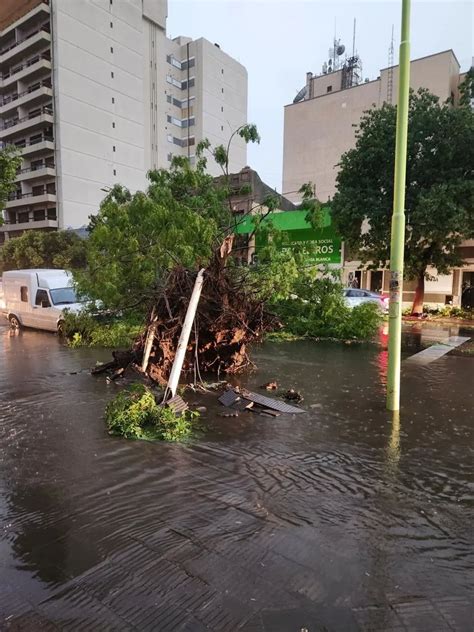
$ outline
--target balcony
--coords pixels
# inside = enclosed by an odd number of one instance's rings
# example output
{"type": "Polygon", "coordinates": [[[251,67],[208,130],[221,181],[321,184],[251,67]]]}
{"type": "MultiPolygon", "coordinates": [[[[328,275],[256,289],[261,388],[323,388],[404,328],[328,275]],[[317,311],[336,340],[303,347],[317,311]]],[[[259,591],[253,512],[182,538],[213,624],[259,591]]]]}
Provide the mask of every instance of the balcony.
{"type": "Polygon", "coordinates": [[[11,64],[27,54],[32,53],[42,48],[46,45],[51,43],[50,27],[48,23],[31,32],[23,38],[0,50],[0,65],[6,64],[7,62],[11,64]]]}
{"type": "Polygon", "coordinates": [[[32,57],[25,62],[13,67],[3,73],[3,79],[0,79],[0,87],[7,87],[16,83],[16,81],[23,80],[27,77],[31,80],[37,75],[46,71],[51,71],[51,61],[49,53],[41,53],[32,57]]]}
{"type": "Polygon", "coordinates": [[[2,33],[3,37],[4,36],[18,28],[25,30],[30,30],[39,23],[43,24],[49,19],[50,13],[49,0],[43,0],[42,2],[26,13],[17,18],[15,21],[6,26],[2,33]]]}
{"type": "Polygon", "coordinates": [[[32,104],[46,100],[52,100],[53,93],[52,91],[51,82],[48,78],[47,80],[39,81],[31,86],[25,91],[21,93],[15,93],[2,98],[0,101],[0,115],[4,118],[8,113],[17,110],[15,109],[27,103],[32,104]]]}
{"type": "Polygon", "coordinates": [[[37,128],[41,128],[45,123],[51,126],[54,121],[52,108],[48,107],[44,107],[22,118],[13,119],[4,122],[3,129],[0,129],[0,140],[2,140],[6,143],[8,143],[8,138],[14,136],[23,131],[29,130],[30,132],[37,128]]]}
{"type": "Polygon", "coordinates": [[[43,135],[37,139],[26,141],[19,143],[15,143],[18,148],[21,149],[21,156],[27,156],[32,157],[33,155],[37,155],[47,153],[49,154],[54,152],[54,140],[52,136],[43,135]]]}
{"type": "Polygon", "coordinates": [[[50,178],[54,177],[56,173],[54,165],[50,164],[44,164],[33,167],[30,167],[19,170],[16,177],[16,182],[38,180],[36,179],[50,178]]]}
{"type": "Polygon", "coordinates": [[[15,192],[11,194],[5,204],[5,209],[10,209],[18,207],[30,206],[40,204],[56,203],[56,193],[51,193],[46,190],[46,188],[42,188],[42,192],[30,193],[21,193],[15,192]]]}
{"type": "Polygon", "coordinates": [[[58,228],[58,220],[45,219],[36,221],[32,220],[27,222],[6,222],[0,226],[0,232],[6,233],[33,229],[37,230],[42,229],[53,229],[58,228]]]}

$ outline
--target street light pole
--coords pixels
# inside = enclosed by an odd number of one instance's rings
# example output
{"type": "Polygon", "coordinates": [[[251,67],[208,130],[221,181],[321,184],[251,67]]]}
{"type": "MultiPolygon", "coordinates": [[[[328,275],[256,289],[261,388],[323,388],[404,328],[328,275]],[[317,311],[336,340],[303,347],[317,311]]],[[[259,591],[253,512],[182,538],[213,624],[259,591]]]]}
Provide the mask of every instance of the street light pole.
{"type": "Polygon", "coordinates": [[[389,350],[387,384],[387,408],[392,411],[400,409],[400,375],[401,353],[401,319],[403,287],[403,274],[405,231],[405,196],[406,174],[408,116],[410,75],[410,51],[409,38],[410,16],[410,0],[402,0],[401,40],[400,44],[396,136],[393,213],[392,218],[390,260],[390,294],[389,317],[389,350]]]}

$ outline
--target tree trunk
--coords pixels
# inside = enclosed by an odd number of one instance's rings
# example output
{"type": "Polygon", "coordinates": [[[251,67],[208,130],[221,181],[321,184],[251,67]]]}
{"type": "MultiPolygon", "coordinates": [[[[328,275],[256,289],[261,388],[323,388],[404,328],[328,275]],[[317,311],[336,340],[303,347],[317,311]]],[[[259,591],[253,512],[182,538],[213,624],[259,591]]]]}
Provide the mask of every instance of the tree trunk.
{"type": "Polygon", "coordinates": [[[423,271],[418,277],[417,288],[416,286],[415,295],[411,315],[422,315],[423,311],[424,296],[425,288],[425,272],[423,271]]]}

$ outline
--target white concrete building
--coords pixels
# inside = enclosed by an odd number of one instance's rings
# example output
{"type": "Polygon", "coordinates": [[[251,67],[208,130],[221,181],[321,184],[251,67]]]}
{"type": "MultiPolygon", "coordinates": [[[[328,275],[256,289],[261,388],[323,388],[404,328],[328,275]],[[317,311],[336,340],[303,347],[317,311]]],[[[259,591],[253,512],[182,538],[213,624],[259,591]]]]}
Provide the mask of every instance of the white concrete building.
{"type": "MultiPolygon", "coordinates": [[[[30,228],[50,230],[87,225],[89,215],[96,213],[107,189],[119,181],[133,191],[146,187],[146,172],[153,168],[167,167],[173,154],[187,155],[193,161],[195,144],[206,136],[214,144],[227,141],[232,130],[247,122],[247,75],[244,67],[206,40],[166,39],[167,0],[2,0],[0,9],[0,142],[21,147],[23,163],[17,179],[17,186],[4,211],[4,225],[0,227],[0,244],[30,228]]],[[[231,169],[238,170],[246,164],[246,145],[239,139],[233,150],[231,169]]],[[[217,174],[217,166],[209,163],[209,172],[217,174]]]]}

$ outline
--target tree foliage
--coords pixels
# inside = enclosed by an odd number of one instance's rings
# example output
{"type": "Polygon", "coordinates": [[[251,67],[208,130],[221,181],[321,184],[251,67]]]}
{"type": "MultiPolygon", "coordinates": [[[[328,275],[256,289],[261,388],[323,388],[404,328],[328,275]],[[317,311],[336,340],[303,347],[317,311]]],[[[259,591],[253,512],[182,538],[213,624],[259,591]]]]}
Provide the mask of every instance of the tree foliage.
{"type": "MultiPolygon", "coordinates": [[[[79,291],[93,299],[100,299],[107,308],[120,309],[147,305],[147,298],[155,294],[165,282],[168,271],[179,265],[192,270],[207,264],[212,253],[231,229],[232,221],[227,181],[219,185],[206,170],[207,160],[204,153],[209,152],[227,175],[229,145],[212,148],[205,139],[196,146],[196,165],[192,168],[185,157],[174,157],[169,170],[162,169],[148,172],[149,185],[147,191],[132,194],[124,187],[116,185],[103,200],[98,215],[91,218],[87,257],[87,269],[76,275],[79,291]]],[[[243,138],[251,141],[256,138],[256,126],[248,125],[236,130],[243,138]]]]}
{"type": "MultiPolygon", "coordinates": [[[[406,204],[407,225],[405,251],[405,277],[418,279],[421,294],[428,267],[433,265],[441,275],[452,267],[464,264],[458,250],[461,241],[474,235],[474,185],[473,176],[474,154],[474,125],[472,109],[464,105],[457,107],[440,103],[437,97],[422,89],[410,95],[408,133],[406,204]]],[[[332,203],[333,220],[352,254],[373,267],[385,267],[389,260],[390,234],[393,194],[396,106],[385,104],[380,108],[368,110],[362,118],[356,134],[356,146],[342,156],[337,181],[337,192],[332,203]]]]}
{"type": "Polygon", "coordinates": [[[71,231],[46,232],[30,230],[25,232],[22,236],[8,240],[0,250],[0,270],[24,269],[29,268],[62,268],[72,270],[84,267],[86,260],[86,242],[71,231]]]}
{"type": "MultiPolygon", "coordinates": [[[[21,164],[21,157],[18,150],[15,146],[9,145],[0,150],[0,210],[3,209],[5,202],[8,198],[9,193],[13,190],[17,171],[21,164]]],[[[0,215],[0,224],[2,223],[2,219],[0,215]]]]}

